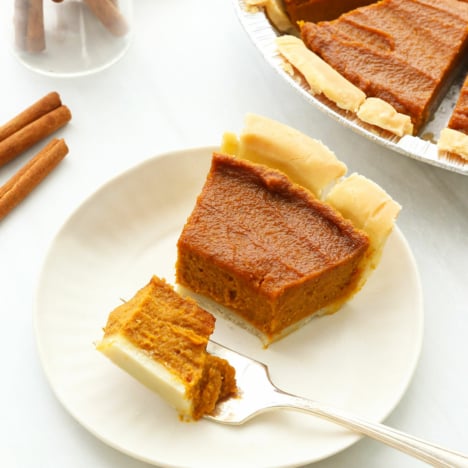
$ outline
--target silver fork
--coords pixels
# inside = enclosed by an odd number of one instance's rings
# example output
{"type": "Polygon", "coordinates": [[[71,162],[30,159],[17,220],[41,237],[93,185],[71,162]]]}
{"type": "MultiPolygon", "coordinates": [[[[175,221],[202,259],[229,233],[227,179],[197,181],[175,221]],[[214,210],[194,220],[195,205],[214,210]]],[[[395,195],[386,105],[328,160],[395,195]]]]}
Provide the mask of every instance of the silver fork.
{"type": "Polygon", "coordinates": [[[217,404],[213,413],[204,417],[219,423],[234,425],[242,424],[251,418],[263,412],[274,409],[292,409],[309,413],[340,425],[350,430],[373,438],[423,461],[437,467],[468,467],[468,456],[464,454],[450,450],[396,430],[382,424],[368,422],[321,403],[284,392],[278,388],[271,382],[267,366],[259,362],[219,344],[211,340],[208,345],[208,351],[212,354],[225,359],[235,368],[238,391],[238,395],[217,404]]]}

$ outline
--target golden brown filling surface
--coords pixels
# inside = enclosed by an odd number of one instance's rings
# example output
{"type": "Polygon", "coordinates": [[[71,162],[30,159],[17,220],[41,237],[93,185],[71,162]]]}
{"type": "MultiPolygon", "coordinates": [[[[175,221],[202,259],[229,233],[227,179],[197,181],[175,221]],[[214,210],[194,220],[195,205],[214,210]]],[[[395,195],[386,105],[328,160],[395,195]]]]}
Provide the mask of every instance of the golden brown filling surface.
{"type": "Polygon", "coordinates": [[[397,111],[410,116],[417,132],[426,121],[440,97],[440,93],[451,73],[465,52],[468,38],[468,4],[453,0],[384,0],[368,6],[361,7],[342,15],[336,20],[316,24],[308,22],[302,25],[301,34],[305,44],[350,81],[371,97],[378,97],[390,103],[397,111]]]}
{"type": "Polygon", "coordinates": [[[345,299],[352,289],[358,264],[368,248],[368,238],[329,206],[315,199],[308,191],[293,183],[281,172],[229,156],[214,154],[210,171],[203,189],[178,241],[177,282],[232,309],[264,334],[269,337],[340,298],[345,299]]]}

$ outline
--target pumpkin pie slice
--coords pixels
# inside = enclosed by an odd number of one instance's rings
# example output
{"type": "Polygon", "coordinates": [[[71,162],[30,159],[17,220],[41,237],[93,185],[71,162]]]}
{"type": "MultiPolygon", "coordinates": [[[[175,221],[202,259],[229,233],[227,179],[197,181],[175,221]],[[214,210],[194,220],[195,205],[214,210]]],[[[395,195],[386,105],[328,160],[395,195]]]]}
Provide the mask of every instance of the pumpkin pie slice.
{"type": "MultiPolygon", "coordinates": [[[[221,148],[228,154],[215,153],[205,184],[183,229],[177,244],[176,282],[184,292],[209,305],[256,334],[267,345],[293,331],[315,316],[335,312],[363,286],[369,274],[377,266],[386,238],[391,231],[400,207],[376,184],[361,176],[355,175],[336,181],[336,161],[328,178],[322,174],[315,193],[288,176],[294,160],[300,166],[305,162],[325,160],[325,166],[336,157],[328,150],[319,156],[303,150],[309,138],[295,140],[296,131],[276,121],[267,133],[270,120],[251,113],[246,120],[246,126],[236,142],[231,133],[221,148]],[[263,148],[268,148],[262,163],[252,162],[263,148]],[[331,182],[333,188],[321,190],[331,182]]],[[[318,144],[317,153],[323,147],[318,144]]]]}
{"type": "Polygon", "coordinates": [[[295,70],[302,75],[309,87],[309,91],[314,95],[323,95],[342,109],[356,114],[360,120],[390,132],[400,137],[404,135],[413,133],[413,125],[409,116],[398,112],[387,102],[377,97],[366,97],[364,92],[345,78],[319,56],[305,46],[303,41],[293,35],[283,35],[276,39],[278,50],[285,60],[285,71],[294,76],[295,70]],[[292,65],[292,69],[286,65],[292,65]]]}
{"type": "Polygon", "coordinates": [[[366,234],[357,230],[337,212],[314,197],[305,189],[291,182],[283,173],[246,160],[214,153],[211,169],[195,207],[178,240],[177,283],[232,310],[247,323],[255,328],[267,341],[271,341],[284,330],[314,312],[348,298],[357,280],[359,263],[366,253],[369,241],[366,234]]]}
{"type": "Polygon", "coordinates": [[[383,0],[342,14],[337,20],[316,23],[306,22],[301,25],[301,36],[306,46],[322,58],[348,80],[363,91],[367,96],[380,98],[394,107],[398,113],[410,115],[416,134],[426,122],[448,86],[452,74],[466,51],[468,40],[468,4],[454,0],[383,0]]]}
{"type": "Polygon", "coordinates": [[[163,280],[154,276],[146,286],[141,289],[128,301],[119,306],[110,313],[102,340],[97,345],[97,349],[128,373],[152,390],[156,392],[177,410],[183,419],[198,419],[212,411],[217,402],[236,393],[235,371],[226,361],[207,353],[206,349],[208,340],[214,329],[215,318],[189,298],[183,298],[175,292],[173,288],[163,280]]]}

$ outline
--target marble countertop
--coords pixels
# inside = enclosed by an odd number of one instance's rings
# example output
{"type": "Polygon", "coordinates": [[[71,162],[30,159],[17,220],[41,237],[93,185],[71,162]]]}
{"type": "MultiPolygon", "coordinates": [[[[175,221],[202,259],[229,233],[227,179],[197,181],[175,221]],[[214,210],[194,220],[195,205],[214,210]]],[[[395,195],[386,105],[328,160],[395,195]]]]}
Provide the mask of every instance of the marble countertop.
{"type": "MultiPolygon", "coordinates": [[[[44,374],[38,356],[32,314],[38,280],[47,250],[66,218],[85,199],[109,179],[148,158],[167,151],[218,144],[223,131],[240,129],[246,112],[254,112],[279,120],[324,142],[348,165],[350,172],[361,172],[380,184],[404,207],[397,222],[412,250],[420,272],[424,303],[424,338],[419,362],[409,388],[385,424],[459,451],[468,452],[468,272],[468,178],[394,153],[344,128],[306,102],[269,67],[245,33],[229,0],[188,1],[135,0],[135,37],[126,55],[110,68],[91,76],[64,79],[42,76],[25,69],[9,51],[7,34],[2,26],[3,46],[0,50],[1,122],[5,121],[49,91],[57,90],[74,115],[71,123],[58,133],[66,138],[71,152],[59,167],[0,224],[0,284],[3,337],[0,347],[4,375],[0,389],[0,465],[7,467],[83,467],[142,468],[149,465],[125,455],[98,440],[67,413],[55,397],[44,374]]],[[[416,467],[424,464],[371,440],[365,438],[343,452],[312,465],[318,467],[416,467]]],[[[1,185],[33,154],[32,150],[0,169],[1,185]]],[[[9,17],[3,1],[0,16],[3,25],[9,17]]]]}

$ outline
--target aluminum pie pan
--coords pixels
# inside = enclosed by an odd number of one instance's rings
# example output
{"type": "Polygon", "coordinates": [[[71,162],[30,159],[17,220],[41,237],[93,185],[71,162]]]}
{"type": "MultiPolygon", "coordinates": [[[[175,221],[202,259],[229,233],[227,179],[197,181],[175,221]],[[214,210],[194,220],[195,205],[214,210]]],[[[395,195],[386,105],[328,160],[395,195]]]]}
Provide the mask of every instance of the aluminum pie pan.
{"type": "Polygon", "coordinates": [[[280,34],[272,25],[262,9],[255,12],[247,9],[245,0],[232,0],[237,15],[245,31],[266,60],[272,67],[289,85],[314,106],[344,126],[384,147],[414,159],[444,169],[464,175],[468,175],[468,162],[453,154],[441,154],[432,139],[446,126],[456,102],[465,76],[468,68],[466,61],[459,70],[451,86],[447,91],[431,119],[420,132],[420,136],[406,135],[400,138],[385,131],[381,131],[361,121],[354,115],[339,108],[322,96],[311,94],[307,85],[301,76],[291,74],[285,71],[284,62],[277,49],[275,41],[280,34]]]}

